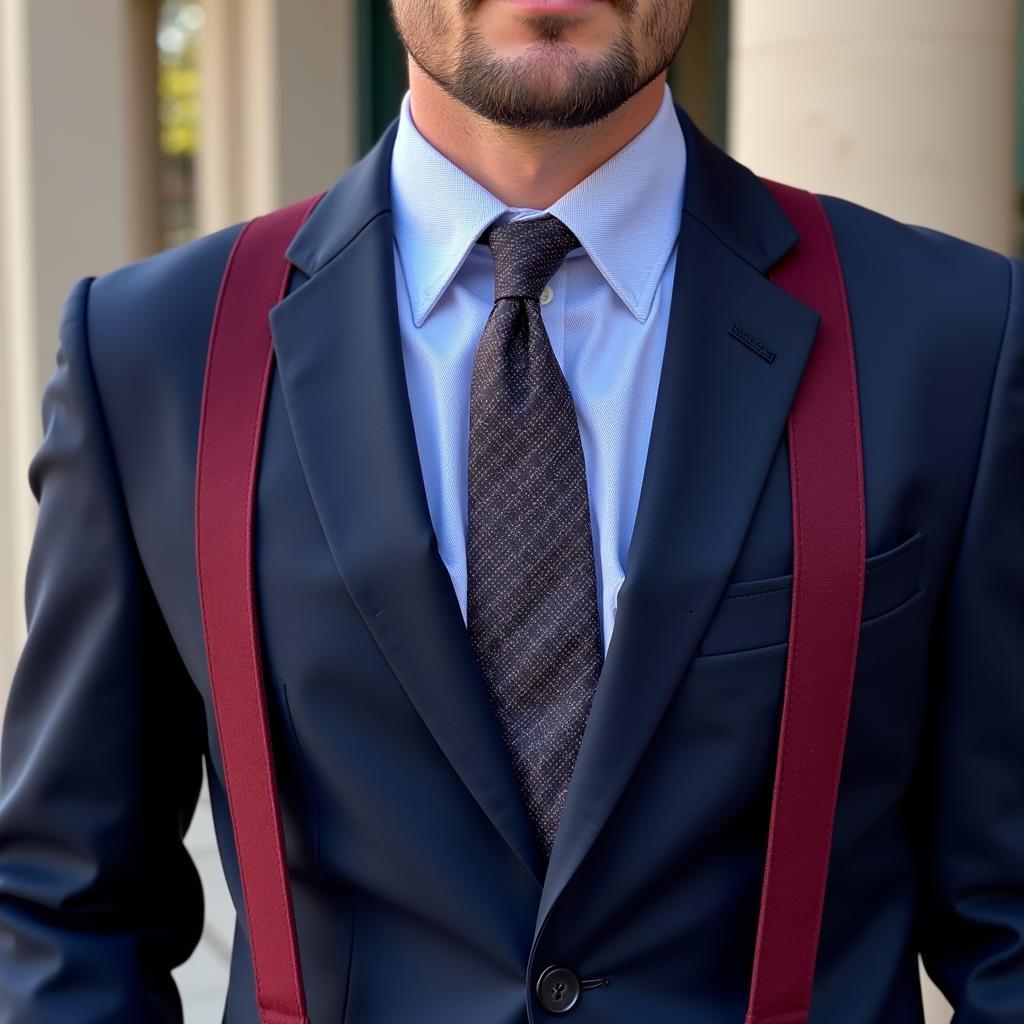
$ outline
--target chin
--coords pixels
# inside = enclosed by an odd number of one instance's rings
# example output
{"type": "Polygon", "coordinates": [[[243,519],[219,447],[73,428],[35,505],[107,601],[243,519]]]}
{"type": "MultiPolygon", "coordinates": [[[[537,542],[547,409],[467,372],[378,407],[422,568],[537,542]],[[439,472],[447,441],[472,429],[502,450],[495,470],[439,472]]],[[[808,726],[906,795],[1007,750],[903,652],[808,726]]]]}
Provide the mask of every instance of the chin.
{"type": "Polygon", "coordinates": [[[585,74],[590,68],[599,64],[605,57],[604,52],[581,48],[571,43],[561,42],[554,43],[536,42],[521,46],[514,51],[496,54],[499,61],[506,66],[531,77],[538,77],[543,80],[568,81],[571,77],[585,74]]]}

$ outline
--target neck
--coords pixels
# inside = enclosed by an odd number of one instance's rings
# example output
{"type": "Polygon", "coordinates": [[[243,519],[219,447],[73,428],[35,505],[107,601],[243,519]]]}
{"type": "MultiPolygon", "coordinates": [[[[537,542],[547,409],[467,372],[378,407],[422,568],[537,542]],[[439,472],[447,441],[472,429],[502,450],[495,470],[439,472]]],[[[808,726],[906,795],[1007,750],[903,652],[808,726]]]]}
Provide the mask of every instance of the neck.
{"type": "Polygon", "coordinates": [[[449,95],[409,58],[410,113],[417,129],[438,151],[508,206],[544,210],[594,171],[628,143],[651,122],[662,101],[666,76],[665,71],[604,119],[581,128],[564,130],[507,128],[484,119],[449,95]]]}

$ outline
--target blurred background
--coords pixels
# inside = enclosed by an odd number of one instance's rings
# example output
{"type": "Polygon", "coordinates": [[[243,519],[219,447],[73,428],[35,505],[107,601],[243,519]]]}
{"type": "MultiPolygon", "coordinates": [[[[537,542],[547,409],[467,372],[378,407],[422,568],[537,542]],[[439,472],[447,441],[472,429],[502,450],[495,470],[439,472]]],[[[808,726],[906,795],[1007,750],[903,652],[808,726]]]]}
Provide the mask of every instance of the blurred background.
{"type": "MultiPolygon", "coordinates": [[[[404,52],[395,38],[385,0],[0,0],[0,709],[25,634],[24,572],[36,514],[26,467],[41,438],[40,397],[54,367],[58,316],[66,292],[80,276],[95,274],[327,188],[370,146],[395,115],[407,84],[404,52]]],[[[1023,255],[1022,40],[1018,0],[697,0],[693,28],[668,77],[673,94],[709,135],[760,174],[864,203],[905,221],[937,227],[1008,254],[1023,255]]],[[[194,957],[176,972],[189,1024],[220,1024],[233,923],[204,794],[187,840],[205,881],[207,925],[194,957]]],[[[949,1022],[949,1008],[929,989],[930,1024],[949,1022]]]]}

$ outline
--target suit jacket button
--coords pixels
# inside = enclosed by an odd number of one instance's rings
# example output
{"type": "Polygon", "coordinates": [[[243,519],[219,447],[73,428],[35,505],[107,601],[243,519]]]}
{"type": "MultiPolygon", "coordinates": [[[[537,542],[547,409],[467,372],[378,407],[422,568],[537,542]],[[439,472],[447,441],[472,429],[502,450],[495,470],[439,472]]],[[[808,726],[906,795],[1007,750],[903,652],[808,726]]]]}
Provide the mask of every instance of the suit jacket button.
{"type": "Polygon", "coordinates": [[[576,1004],[579,998],[581,988],[579,979],[572,971],[566,968],[553,965],[546,968],[537,979],[536,993],[543,1009],[553,1014],[561,1014],[570,1011],[576,1004]]]}

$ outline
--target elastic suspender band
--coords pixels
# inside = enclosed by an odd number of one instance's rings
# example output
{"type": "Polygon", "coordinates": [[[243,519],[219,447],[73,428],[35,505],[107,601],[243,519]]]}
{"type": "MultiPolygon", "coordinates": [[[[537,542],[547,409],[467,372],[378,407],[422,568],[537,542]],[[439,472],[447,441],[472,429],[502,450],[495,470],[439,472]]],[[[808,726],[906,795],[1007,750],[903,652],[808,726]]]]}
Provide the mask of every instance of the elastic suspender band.
{"type": "Polygon", "coordinates": [[[196,550],[200,603],[210,683],[248,926],[260,1018],[263,1024],[308,1024],[280,817],[274,786],[274,768],[265,702],[259,634],[253,591],[253,521],[263,417],[273,361],[268,312],[286,293],[291,269],[283,254],[318,200],[318,196],[249,222],[237,237],[222,280],[208,350],[200,420],[196,478],[196,550]]]}
{"type": "Polygon", "coordinates": [[[793,582],[786,679],[766,861],[747,1024],[804,1024],[809,1013],[835,812],[858,648],[865,573],[865,518],[863,464],[854,345],[841,265],[825,210],[814,195],[772,182],[765,182],[801,235],[796,248],[770,275],[786,291],[821,313],[821,323],[787,423],[793,524],[793,582]]]}

